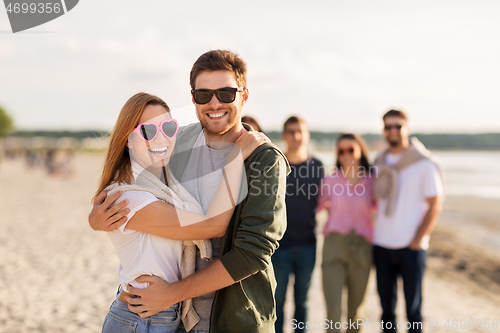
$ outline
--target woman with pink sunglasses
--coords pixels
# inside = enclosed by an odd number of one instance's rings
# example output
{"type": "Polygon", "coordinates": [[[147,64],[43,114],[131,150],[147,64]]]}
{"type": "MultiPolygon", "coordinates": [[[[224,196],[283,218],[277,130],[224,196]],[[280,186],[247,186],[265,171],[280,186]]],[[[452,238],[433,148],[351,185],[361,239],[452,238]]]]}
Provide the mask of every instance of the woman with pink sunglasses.
{"type": "MultiPolygon", "coordinates": [[[[336,168],[333,174],[325,177],[322,181],[318,210],[327,208],[329,217],[323,231],[324,241],[322,267],[323,287],[327,308],[328,319],[333,322],[327,332],[339,332],[341,327],[346,328],[345,322],[341,322],[342,304],[341,305],[343,287],[347,287],[348,296],[347,305],[347,323],[356,322],[364,317],[363,304],[372,262],[372,239],[373,235],[372,212],[374,205],[373,187],[375,179],[375,173],[368,161],[368,152],[365,143],[359,134],[345,133],[338,136],[336,149],[337,155],[336,168]]],[[[349,324],[346,332],[359,332],[358,328],[353,330],[349,324]]]]}
{"type": "Polygon", "coordinates": [[[119,273],[120,288],[103,325],[103,332],[175,332],[182,318],[185,327],[195,324],[197,315],[189,299],[183,303],[180,316],[180,303],[146,318],[142,318],[129,310],[124,296],[135,296],[126,292],[129,284],[137,288],[144,288],[148,285],[134,280],[141,275],[154,275],[172,283],[194,272],[194,263],[197,246],[208,261],[211,257],[211,244],[207,239],[224,235],[234,209],[234,195],[238,195],[242,177],[243,161],[257,147],[268,140],[263,134],[244,133],[232,147],[223,170],[224,176],[206,213],[197,202],[172,174],[168,168],[179,129],[178,121],[171,118],[169,107],[158,97],[144,93],[138,93],[130,98],[123,107],[112,132],[104,166],[96,196],[104,190],[109,190],[108,196],[120,191],[124,193],[112,209],[118,210],[119,203],[127,200],[127,222],[108,234],[120,260],[119,273]],[[146,220],[151,227],[146,228],[140,222],[146,220]]]}

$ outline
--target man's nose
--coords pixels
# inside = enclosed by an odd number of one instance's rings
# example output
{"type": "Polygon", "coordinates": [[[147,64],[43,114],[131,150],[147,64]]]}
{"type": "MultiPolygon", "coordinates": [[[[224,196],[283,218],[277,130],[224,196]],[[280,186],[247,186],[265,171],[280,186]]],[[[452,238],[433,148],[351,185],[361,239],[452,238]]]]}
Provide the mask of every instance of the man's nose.
{"type": "Polygon", "coordinates": [[[212,97],[209,103],[207,104],[213,107],[219,106],[223,104],[223,103],[219,101],[215,93],[212,96],[212,97]]]}

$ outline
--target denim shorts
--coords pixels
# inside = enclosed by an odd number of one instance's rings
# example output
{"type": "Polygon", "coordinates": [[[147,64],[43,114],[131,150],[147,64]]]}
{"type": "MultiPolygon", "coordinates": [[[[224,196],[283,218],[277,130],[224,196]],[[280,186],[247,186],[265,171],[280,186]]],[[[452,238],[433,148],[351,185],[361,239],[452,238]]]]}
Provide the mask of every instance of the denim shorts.
{"type": "Polygon", "coordinates": [[[117,294],[117,299],[112,303],[110,310],[105,319],[102,330],[103,333],[174,333],[179,325],[180,323],[180,309],[179,304],[176,304],[167,309],[152,316],[143,319],[138,315],[130,311],[127,304],[118,300],[119,294],[117,294]]]}

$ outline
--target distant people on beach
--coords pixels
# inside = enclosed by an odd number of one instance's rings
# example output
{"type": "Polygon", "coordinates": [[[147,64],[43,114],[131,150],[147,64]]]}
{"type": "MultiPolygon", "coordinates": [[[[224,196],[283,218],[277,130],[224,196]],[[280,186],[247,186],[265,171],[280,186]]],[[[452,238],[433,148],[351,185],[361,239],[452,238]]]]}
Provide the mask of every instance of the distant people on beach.
{"type": "Polygon", "coordinates": [[[65,149],[47,148],[49,149],[36,149],[28,148],[24,150],[25,165],[29,171],[37,169],[42,170],[52,177],[60,177],[64,179],[71,177],[74,173],[74,158],[75,154],[74,150],[69,148],[65,149]]]}
{"type": "MultiPolygon", "coordinates": [[[[322,274],[323,290],[327,308],[327,318],[334,323],[328,326],[328,332],[341,332],[338,325],[341,321],[342,307],[342,293],[345,286],[347,290],[347,322],[358,322],[358,319],[364,319],[364,301],[372,263],[372,249],[373,227],[372,214],[375,203],[373,189],[375,178],[374,171],[368,160],[368,151],[365,143],[361,136],[351,133],[339,134],[336,143],[336,161],[334,173],[323,178],[318,210],[327,209],[328,213],[328,219],[323,230],[324,240],[322,266],[322,274]]],[[[354,328],[350,325],[346,332],[358,332],[361,327],[354,328]]]]}
{"type": "Polygon", "coordinates": [[[25,160],[27,169],[31,170],[35,168],[37,164],[38,158],[37,154],[38,155],[35,151],[31,149],[27,149],[25,152],[25,160]]]}
{"type": "MultiPolygon", "coordinates": [[[[322,162],[308,154],[307,148],[310,137],[307,125],[303,119],[297,116],[292,116],[286,120],[283,126],[282,138],[286,144],[286,150],[285,154],[291,167],[291,172],[287,177],[286,194],[287,228],[278,248],[272,258],[277,283],[276,296],[277,318],[276,325],[276,332],[283,333],[285,298],[290,275],[294,275],[294,296],[295,312],[293,319],[300,323],[306,323],[308,314],[308,293],[315,264],[316,256],[316,237],[315,232],[316,222],[315,217],[320,185],[324,172],[322,162]]],[[[296,331],[301,333],[306,330],[299,327],[296,331]]]]}
{"type": "Polygon", "coordinates": [[[241,119],[242,122],[245,123],[249,124],[255,130],[259,132],[262,132],[262,130],[258,122],[254,117],[248,116],[243,116],[241,119]]]}
{"type": "Polygon", "coordinates": [[[70,177],[73,175],[75,166],[74,165],[74,160],[75,154],[73,150],[71,150],[67,149],[67,150],[62,151],[60,155],[58,156],[57,163],[56,175],[60,176],[65,179],[70,177]]]}
{"type": "Polygon", "coordinates": [[[377,286],[382,309],[381,319],[384,323],[384,332],[396,332],[396,323],[397,280],[400,275],[403,280],[407,319],[411,326],[408,333],[422,332],[422,283],[426,262],[426,251],[428,247],[430,235],[440,215],[443,195],[443,180],[440,168],[433,155],[415,138],[409,139],[410,132],[406,114],[398,110],[391,110],[383,115],[384,128],[383,134],[389,146],[377,158],[375,162],[378,173],[374,188],[377,199],[377,217],[374,232],[374,260],[377,278],[377,286]]]}
{"type": "MultiPolygon", "coordinates": [[[[265,143],[258,147],[245,161],[245,167],[248,193],[243,201],[235,203],[234,211],[225,234],[210,239],[214,257],[209,261],[200,258],[200,251],[196,250],[196,263],[189,266],[195,273],[172,284],[156,276],[141,276],[135,282],[148,282],[149,286],[142,289],[129,286],[129,292],[140,297],[125,296],[129,310],[145,318],[187,299],[192,299],[192,307],[197,315],[181,316],[191,321],[180,326],[177,332],[274,332],[275,312],[274,292],[276,284],[271,259],[286,228],[285,194],[286,178],[289,168],[283,153],[264,136],[241,123],[241,112],[249,96],[246,81],[246,64],[236,53],[223,50],[212,50],[201,55],[193,65],[190,76],[191,92],[199,122],[178,130],[176,149],[182,155],[172,167],[172,161],[168,164],[172,169],[181,172],[177,178],[186,189],[201,205],[203,209],[208,208],[218,186],[224,178],[221,169],[229,153],[226,146],[246,137],[266,138],[265,143]]],[[[105,200],[106,194],[99,194],[89,218],[90,225],[95,229],[110,231],[123,223],[128,212],[121,210],[126,205],[118,204],[109,210],[110,206],[119,195],[111,196],[105,200]]],[[[149,219],[144,219],[140,225],[149,225],[149,219]]],[[[163,219],[169,219],[171,214],[163,213],[163,219]]],[[[181,263],[181,270],[187,267],[181,263]]]]}
{"type": "MultiPolygon", "coordinates": [[[[55,149],[51,148],[45,152],[44,161],[44,167],[46,171],[50,176],[57,177],[67,178],[73,175],[74,169],[73,161],[74,155],[74,151],[67,149],[55,149]]],[[[30,156],[27,162],[29,166],[31,163],[32,156],[30,156]]]]}
{"type": "Polygon", "coordinates": [[[56,168],[55,157],[56,153],[55,149],[51,148],[47,150],[45,156],[45,167],[49,175],[51,175],[55,172],[56,168]]]}

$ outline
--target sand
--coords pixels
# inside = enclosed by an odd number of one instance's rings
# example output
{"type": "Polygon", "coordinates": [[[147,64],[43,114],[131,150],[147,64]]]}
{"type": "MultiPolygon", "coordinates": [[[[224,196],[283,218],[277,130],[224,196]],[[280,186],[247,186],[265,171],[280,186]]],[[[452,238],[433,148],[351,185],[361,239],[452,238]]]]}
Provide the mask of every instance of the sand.
{"type": "MultiPolygon", "coordinates": [[[[111,244],[105,233],[91,231],[86,218],[91,208],[90,200],[95,190],[103,158],[102,154],[77,154],[74,161],[74,175],[68,178],[48,176],[42,169],[27,170],[23,160],[3,160],[0,166],[0,281],[0,332],[99,332],[118,285],[117,276],[118,261],[111,244]]],[[[500,208],[497,201],[460,197],[447,197],[445,204],[445,210],[432,240],[424,286],[424,303],[425,327],[438,321],[439,331],[499,332],[500,329],[448,329],[444,327],[446,320],[469,320],[500,319],[500,257],[498,253],[500,238],[500,208]]],[[[320,275],[320,256],[317,264],[310,296],[311,322],[322,322],[325,317],[320,275]]],[[[367,300],[367,320],[375,324],[379,321],[380,309],[375,288],[375,279],[372,273],[367,300]]],[[[398,321],[404,321],[404,304],[402,296],[398,305],[398,321]]],[[[293,303],[287,302],[288,319],[293,311],[293,303]]],[[[320,237],[318,248],[320,252],[322,241],[320,237]]],[[[317,329],[310,332],[321,332],[317,329]]]]}

